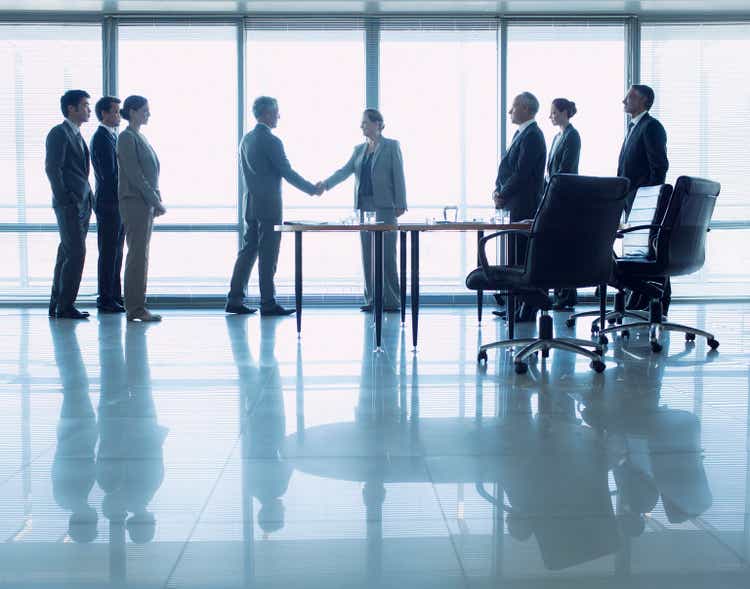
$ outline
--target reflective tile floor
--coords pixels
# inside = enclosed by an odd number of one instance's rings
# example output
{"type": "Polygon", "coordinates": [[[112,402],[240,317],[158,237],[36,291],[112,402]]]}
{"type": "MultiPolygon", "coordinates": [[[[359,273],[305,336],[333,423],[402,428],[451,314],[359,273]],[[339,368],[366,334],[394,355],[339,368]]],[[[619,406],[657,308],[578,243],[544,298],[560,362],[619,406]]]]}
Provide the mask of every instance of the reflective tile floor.
{"type": "MultiPolygon", "coordinates": [[[[652,354],[645,336],[613,340],[606,350],[607,371],[593,374],[586,359],[561,352],[532,363],[527,374],[516,376],[507,354],[491,351],[486,369],[475,364],[478,344],[503,337],[505,326],[490,315],[479,328],[473,308],[430,308],[421,313],[419,352],[411,352],[409,323],[404,330],[394,315],[386,316],[383,352],[374,352],[371,318],[353,309],[312,309],[305,312],[302,339],[297,341],[294,318],[237,317],[210,310],[165,310],[162,325],[127,324],[121,316],[106,315],[83,322],[48,319],[43,309],[0,309],[0,587],[227,587],[298,588],[599,587],[692,588],[750,587],[750,477],[748,467],[750,304],[674,305],[669,319],[714,331],[722,345],[712,354],[702,340],[688,346],[680,335],[665,336],[663,353],[652,354]]],[[[555,314],[556,332],[570,334],[562,314],[555,314]]],[[[588,337],[590,320],[575,326],[578,337],[588,337]]]]}

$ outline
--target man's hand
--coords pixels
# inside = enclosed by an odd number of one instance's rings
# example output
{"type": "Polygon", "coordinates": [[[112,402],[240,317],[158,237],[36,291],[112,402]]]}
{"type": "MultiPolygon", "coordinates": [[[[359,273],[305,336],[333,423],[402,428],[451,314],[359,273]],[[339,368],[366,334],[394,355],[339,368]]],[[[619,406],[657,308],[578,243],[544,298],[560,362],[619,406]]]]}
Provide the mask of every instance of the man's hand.
{"type": "Polygon", "coordinates": [[[405,208],[396,208],[395,211],[396,217],[401,217],[399,216],[403,215],[406,210],[405,208]]]}
{"type": "Polygon", "coordinates": [[[326,189],[326,186],[324,182],[320,181],[315,184],[315,190],[314,195],[321,196],[326,189]]]}
{"type": "Polygon", "coordinates": [[[496,209],[500,209],[504,208],[505,204],[505,202],[501,194],[497,189],[493,193],[493,199],[495,206],[496,209]]]}
{"type": "Polygon", "coordinates": [[[159,217],[165,214],[166,213],[166,209],[163,205],[159,205],[154,207],[154,218],[159,217]]]}

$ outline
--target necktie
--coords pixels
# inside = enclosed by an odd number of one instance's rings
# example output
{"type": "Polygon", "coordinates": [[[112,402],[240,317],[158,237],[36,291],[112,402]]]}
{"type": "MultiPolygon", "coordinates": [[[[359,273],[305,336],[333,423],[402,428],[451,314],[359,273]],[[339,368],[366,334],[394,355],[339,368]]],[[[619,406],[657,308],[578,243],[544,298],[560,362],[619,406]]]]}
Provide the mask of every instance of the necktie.
{"type": "Polygon", "coordinates": [[[628,125],[625,140],[626,145],[630,137],[632,130],[635,126],[633,122],[632,121],[628,123],[628,125]]]}

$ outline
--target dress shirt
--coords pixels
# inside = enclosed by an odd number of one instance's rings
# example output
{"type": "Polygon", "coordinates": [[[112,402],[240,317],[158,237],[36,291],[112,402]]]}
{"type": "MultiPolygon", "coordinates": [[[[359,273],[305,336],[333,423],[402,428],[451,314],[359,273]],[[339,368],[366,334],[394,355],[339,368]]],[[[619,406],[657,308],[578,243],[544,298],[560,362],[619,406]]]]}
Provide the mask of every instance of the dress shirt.
{"type": "Polygon", "coordinates": [[[630,122],[629,126],[629,130],[624,141],[624,145],[628,145],[627,144],[635,128],[645,115],[648,114],[648,111],[644,111],[635,117],[631,118],[630,122]]]}
{"type": "Polygon", "coordinates": [[[511,143],[512,146],[512,144],[518,136],[520,136],[524,130],[532,124],[536,122],[534,118],[531,119],[519,125],[511,143]]]}
{"type": "Polygon", "coordinates": [[[102,123],[100,123],[100,126],[104,128],[117,138],[117,128],[108,126],[102,123]]]}

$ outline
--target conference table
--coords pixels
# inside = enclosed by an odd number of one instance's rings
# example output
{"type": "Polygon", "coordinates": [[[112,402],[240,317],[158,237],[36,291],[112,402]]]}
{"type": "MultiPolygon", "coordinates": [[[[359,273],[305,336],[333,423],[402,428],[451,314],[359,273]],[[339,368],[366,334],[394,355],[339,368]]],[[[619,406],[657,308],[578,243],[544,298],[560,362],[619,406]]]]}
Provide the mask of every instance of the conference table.
{"type": "MultiPolygon", "coordinates": [[[[276,225],[275,230],[284,233],[293,233],[295,240],[295,302],[297,326],[297,333],[301,336],[303,279],[302,262],[302,237],[304,233],[346,233],[368,231],[372,235],[373,278],[374,302],[373,307],[375,327],[376,350],[381,350],[383,303],[383,235],[387,232],[399,232],[400,258],[400,278],[401,322],[405,323],[406,313],[407,273],[407,242],[410,242],[411,266],[410,284],[411,292],[412,343],[415,350],[418,342],[419,290],[419,275],[420,257],[419,242],[421,233],[466,232],[477,232],[477,248],[486,231],[492,232],[516,229],[524,230],[530,228],[530,223],[493,223],[482,221],[461,222],[403,223],[388,225],[381,223],[357,223],[353,224],[318,222],[288,221],[281,225],[276,225]]],[[[482,321],[483,291],[477,291],[478,320],[482,321]]]]}

